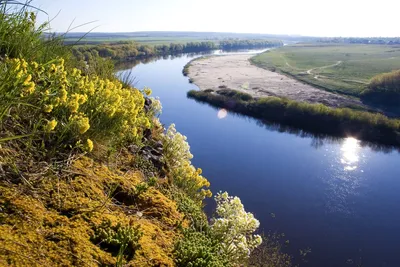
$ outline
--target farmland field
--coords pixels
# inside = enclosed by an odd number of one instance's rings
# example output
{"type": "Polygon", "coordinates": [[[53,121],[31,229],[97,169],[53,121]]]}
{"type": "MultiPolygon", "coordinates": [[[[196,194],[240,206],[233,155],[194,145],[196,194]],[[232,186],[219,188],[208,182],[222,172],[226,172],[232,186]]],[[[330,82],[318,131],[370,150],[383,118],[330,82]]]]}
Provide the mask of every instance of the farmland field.
{"type": "Polygon", "coordinates": [[[371,45],[349,44],[315,44],[299,44],[280,48],[269,51],[252,58],[251,62],[260,67],[290,75],[297,79],[322,88],[329,91],[334,91],[345,94],[357,96],[364,90],[372,77],[378,74],[392,71],[400,68],[400,45],[371,45]]]}

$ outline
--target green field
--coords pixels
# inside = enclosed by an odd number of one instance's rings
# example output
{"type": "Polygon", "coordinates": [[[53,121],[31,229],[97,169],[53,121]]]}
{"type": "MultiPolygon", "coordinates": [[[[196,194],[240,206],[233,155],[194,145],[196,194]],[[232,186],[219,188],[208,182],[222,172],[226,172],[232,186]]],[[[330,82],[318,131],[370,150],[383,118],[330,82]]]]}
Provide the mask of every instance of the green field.
{"type": "Polygon", "coordinates": [[[260,67],[284,73],[292,76],[295,78],[330,91],[334,91],[346,94],[358,96],[366,87],[372,77],[378,74],[392,71],[400,68],[400,45],[371,45],[349,44],[300,44],[287,46],[272,50],[256,56],[251,59],[252,63],[260,67]]]}
{"type": "Polygon", "coordinates": [[[161,45],[173,43],[178,43],[185,44],[189,42],[196,42],[211,41],[215,40],[197,38],[193,37],[98,37],[100,38],[94,37],[82,38],[84,39],[76,38],[66,38],[65,42],[66,44],[77,43],[83,45],[87,44],[98,45],[96,44],[113,43],[123,41],[133,41],[145,45],[161,45]]]}

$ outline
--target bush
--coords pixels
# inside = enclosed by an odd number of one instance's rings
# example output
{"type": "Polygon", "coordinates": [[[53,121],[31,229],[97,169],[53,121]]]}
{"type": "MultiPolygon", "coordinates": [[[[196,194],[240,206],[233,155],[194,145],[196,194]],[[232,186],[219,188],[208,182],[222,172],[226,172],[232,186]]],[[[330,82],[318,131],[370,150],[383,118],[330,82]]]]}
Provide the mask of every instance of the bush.
{"type": "Polygon", "coordinates": [[[223,89],[225,90],[221,90],[217,91],[218,94],[229,97],[234,98],[232,99],[247,101],[253,99],[253,97],[249,94],[238,91],[233,90],[229,89],[223,89]]]}
{"type": "Polygon", "coordinates": [[[104,220],[100,225],[95,227],[93,236],[92,237],[92,242],[99,244],[101,248],[113,254],[113,256],[117,256],[117,266],[122,266],[123,260],[129,261],[134,257],[135,251],[140,248],[139,241],[143,234],[140,230],[140,226],[138,224],[136,227],[128,226],[124,226],[119,223],[113,226],[110,220],[104,220]]]}
{"type": "Polygon", "coordinates": [[[387,91],[396,93],[400,94],[400,70],[396,70],[389,73],[386,73],[380,74],[372,78],[368,86],[370,90],[377,91],[387,91]]]}
{"type": "Polygon", "coordinates": [[[144,109],[144,97],[139,90],[130,88],[123,88],[119,81],[112,81],[94,76],[84,76],[79,69],[66,70],[63,59],[57,59],[44,64],[33,62],[28,62],[23,59],[7,59],[0,66],[0,115],[1,128],[0,142],[15,140],[21,140],[26,151],[37,154],[40,152],[47,157],[51,157],[77,149],[90,152],[96,144],[106,142],[107,146],[117,146],[126,142],[138,141],[143,130],[151,127],[150,120],[144,109]]]}
{"type": "Polygon", "coordinates": [[[182,189],[193,199],[201,201],[207,196],[211,196],[211,192],[206,189],[210,185],[206,178],[201,176],[202,170],[198,168],[198,169],[192,166],[190,161],[193,156],[190,152],[190,145],[186,142],[187,138],[176,131],[174,123],[168,129],[163,139],[164,159],[165,163],[170,171],[170,176],[169,174],[170,181],[182,189]]]}
{"type": "Polygon", "coordinates": [[[190,230],[185,230],[183,239],[177,242],[174,253],[176,260],[176,266],[181,267],[227,267],[232,266],[226,255],[220,253],[221,249],[221,245],[215,240],[214,240],[204,232],[197,232],[190,230]]]}
{"type": "Polygon", "coordinates": [[[258,235],[254,235],[254,232],[259,228],[259,221],[255,219],[253,214],[245,211],[243,205],[238,197],[230,197],[227,192],[222,193],[218,193],[215,198],[217,204],[216,213],[217,217],[213,219],[213,222],[211,226],[211,232],[213,237],[221,243],[222,254],[226,255],[230,260],[232,262],[240,264],[246,261],[249,257],[252,251],[262,243],[262,238],[258,235]]]}
{"type": "Polygon", "coordinates": [[[400,70],[396,70],[389,73],[380,74],[372,78],[368,86],[368,89],[362,92],[362,98],[368,101],[390,105],[398,106],[400,103],[400,70]]]}

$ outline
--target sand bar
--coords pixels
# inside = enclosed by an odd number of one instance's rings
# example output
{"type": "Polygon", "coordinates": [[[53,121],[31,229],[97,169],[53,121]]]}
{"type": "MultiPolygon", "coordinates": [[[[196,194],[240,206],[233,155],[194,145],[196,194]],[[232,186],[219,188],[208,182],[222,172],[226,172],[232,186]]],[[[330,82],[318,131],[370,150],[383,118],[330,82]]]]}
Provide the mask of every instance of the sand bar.
{"type": "Polygon", "coordinates": [[[286,97],[293,100],[309,102],[310,103],[321,103],[333,107],[341,107],[353,105],[362,105],[359,100],[328,92],[323,90],[301,82],[281,74],[260,68],[253,65],[248,61],[253,55],[242,54],[236,55],[214,56],[200,59],[192,62],[189,68],[189,76],[196,85],[202,90],[211,89],[218,90],[224,87],[245,92],[257,97],[264,96],[271,96],[286,97]]]}

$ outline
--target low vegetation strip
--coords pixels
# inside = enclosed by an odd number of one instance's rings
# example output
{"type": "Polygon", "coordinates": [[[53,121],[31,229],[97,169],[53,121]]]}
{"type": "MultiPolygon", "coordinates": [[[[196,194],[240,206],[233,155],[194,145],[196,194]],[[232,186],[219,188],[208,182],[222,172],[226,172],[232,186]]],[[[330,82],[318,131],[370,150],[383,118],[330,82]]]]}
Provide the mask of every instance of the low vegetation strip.
{"type": "Polygon", "coordinates": [[[364,91],[362,95],[364,99],[371,101],[382,103],[389,105],[398,106],[400,102],[400,70],[394,71],[393,72],[380,74],[372,78],[368,86],[368,89],[364,91]]]}
{"type": "Polygon", "coordinates": [[[213,106],[223,108],[242,114],[283,124],[300,128],[310,132],[328,134],[338,136],[348,136],[350,135],[362,140],[380,143],[387,145],[400,146],[400,120],[390,119],[381,114],[358,111],[347,108],[330,108],[322,104],[312,104],[290,100],[285,98],[271,97],[266,97],[254,98],[249,94],[226,89],[217,91],[210,90],[200,91],[193,90],[188,92],[188,97],[203,102],[211,104],[213,106]]]}

